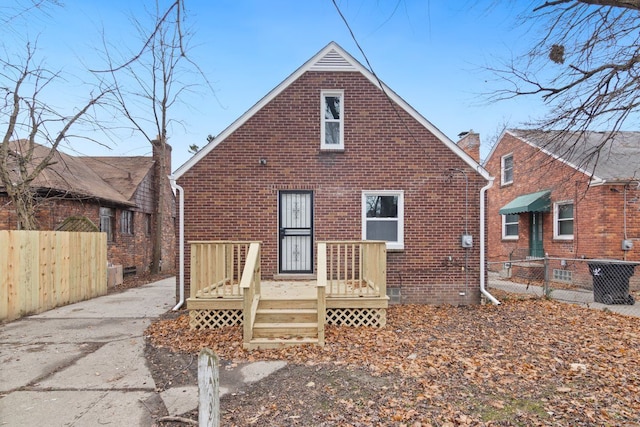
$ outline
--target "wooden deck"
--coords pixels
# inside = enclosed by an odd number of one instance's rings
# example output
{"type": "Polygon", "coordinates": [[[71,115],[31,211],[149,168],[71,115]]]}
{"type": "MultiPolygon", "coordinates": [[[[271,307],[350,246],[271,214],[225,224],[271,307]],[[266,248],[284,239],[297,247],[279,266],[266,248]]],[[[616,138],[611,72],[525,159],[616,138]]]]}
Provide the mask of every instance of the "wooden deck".
{"type": "Polygon", "coordinates": [[[324,324],[380,327],[385,325],[388,300],[386,293],[386,250],[384,242],[324,242],[318,244],[318,268],[317,280],[261,280],[260,259],[260,244],[256,242],[193,242],[192,246],[191,295],[187,300],[191,328],[198,329],[243,325],[244,348],[276,348],[290,345],[311,344],[324,345],[324,324]]]}
{"type": "MultiPolygon", "coordinates": [[[[261,298],[269,300],[297,300],[316,299],[317,280],[298,281],[276,280],[261,281],[261,298]]],[[[387,295],[379,296],[372,296],[359,293],[363,286],[353,286],[353,281],[347,282],[343,281],[334,285],[341,293],[334,295],[330,294],[326,295],[327,307],[337,307],[366,308],[373,307],[388,308],[388,299],[387,295]]],[[[228,289],[221,289],[218,293],[211,292],[196,294],[196,297],[187,299],[187,309],[208,309],[212,310],[233,308],[242,309],[243,295],[238,283],[222,285],[228,289]]]]}

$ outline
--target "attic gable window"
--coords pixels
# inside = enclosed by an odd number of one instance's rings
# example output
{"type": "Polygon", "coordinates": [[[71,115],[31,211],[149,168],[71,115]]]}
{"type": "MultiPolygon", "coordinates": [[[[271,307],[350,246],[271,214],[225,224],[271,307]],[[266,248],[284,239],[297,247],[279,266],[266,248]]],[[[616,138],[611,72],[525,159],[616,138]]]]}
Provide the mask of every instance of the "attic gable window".
{"type": "Polygon", "coordinates": [[[513,183],[513,154],[509,154],[501,157],[501,185],[505,185],[513,183]]]}
{"type": "Polygon", "coordinates": [[[344,112],[343,91],[321,91],[321,149],[330,150],[340,150],[344,149],[344,112]]]}

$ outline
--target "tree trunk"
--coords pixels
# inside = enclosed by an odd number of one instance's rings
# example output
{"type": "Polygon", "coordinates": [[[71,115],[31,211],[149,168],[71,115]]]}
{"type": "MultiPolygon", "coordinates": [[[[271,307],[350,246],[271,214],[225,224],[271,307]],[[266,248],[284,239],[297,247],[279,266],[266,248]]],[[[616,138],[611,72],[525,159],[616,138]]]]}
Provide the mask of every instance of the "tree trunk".
{"type": "Polygon", "coordinates": [[[8,195],[14,206],[16,211],[18,228],[24,230],[37,230],[38,226],[35,209],[36,209],[34,197],[36,196],[27,185],[21,185],[8,191],[8,195]]]}
{"type": "Polygon", "coordinates": [[[151,273],[156,274],[160,272],[162,267],[163,225],[164,227],[165,181],[167,180],[166,165],[166,144],[163,138],[158,140],[152,141],[154,155],[156,163],[155,191],[156,195],[156,204],[155,209],[156,213],[156,217],[153,240],[152,260],[151,267],[151,273]]]}

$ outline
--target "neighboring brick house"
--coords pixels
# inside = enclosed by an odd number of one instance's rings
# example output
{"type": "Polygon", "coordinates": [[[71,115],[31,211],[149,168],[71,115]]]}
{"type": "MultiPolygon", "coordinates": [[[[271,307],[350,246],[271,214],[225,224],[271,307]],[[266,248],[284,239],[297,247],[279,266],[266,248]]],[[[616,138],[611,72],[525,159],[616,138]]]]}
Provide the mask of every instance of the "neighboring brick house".
{"type": "Polygon", "coordinates": [[[612,141],[604,145],[598,156],[588,157],[604,143],[608,133],[598,132],[567,134],[529,130],[507,130],[501,136],[487,158],[484,166],[496,179],[494,186],[488,190],[488,261],[503,261],[512,258],[549,256],[563,258],[602,258],[626,260],[640,260],[640,144],[640,132],[619,132],[612,141]]]}
{"type": "MultiPolygon", "coordinates": [[[[374,239],[387,241],[387,282],[392,302],[444,304],[474,304],[480,302],[480,194],[490,175],[473,159],[334,42],[330,43],[274,89],[175,172],[178,185],[184,189],[184,211],[185,261],[190,259],[188,242],[199,240],[245,240],[262,242],[262,277],[268,279],[294,274],[312,278],[315,271],[315,247],[317,241],[374,239]],[[463,233],[472,236],[471,247],[466,249],[460,244],[463,233]]],[[[185,262],[185,294],[189,295],[189,264],[185,262]]]]}
{"type": "MultiPolygon", "coordinates": [[[[107,256],[110,263],[123,266],[126,270],[139,273],[148,271],[152,258],[152,231],[155,226],[154,202],[155,198],[154,181],[158,175],[156,170],[158,163],[153,158],[160,158],[154,149],[154,157],[89,157],[73,156],[57,151],[51,163],[30,185],[37,194],[37,220],[39,230],[102,231],[107,233],[108,247],[107,256]]],[[[166,178],[165,193],[165,209],[163,255],[163,271],[173,271],[175,258],[175,203],[173,193],[166,178]]],[[[5,192],[0,186],[0,229],[19,229],[17,216],[5,192]]],[[[49,147],[34,145],[34,159],[42,159],[49,151],[49,147]]],[[[16,156],[26,148],[26,141],[13,141],[11,148],[16,156]]],[[[166,170],[170,170],[170,146],[166,158],[166,170]]]]}

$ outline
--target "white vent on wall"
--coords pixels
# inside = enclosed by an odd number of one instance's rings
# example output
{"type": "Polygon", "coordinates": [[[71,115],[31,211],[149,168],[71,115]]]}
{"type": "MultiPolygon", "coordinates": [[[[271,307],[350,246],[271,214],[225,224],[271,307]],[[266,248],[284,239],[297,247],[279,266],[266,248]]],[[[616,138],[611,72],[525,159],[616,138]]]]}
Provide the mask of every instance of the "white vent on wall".
{"type": "Polygon", "coordinates": [[[352,64],[335,50],[331,49],[328,53],[321,58],[310,67],[310,70],[317,71],[356,71],[356,67],[352,64]]]}

